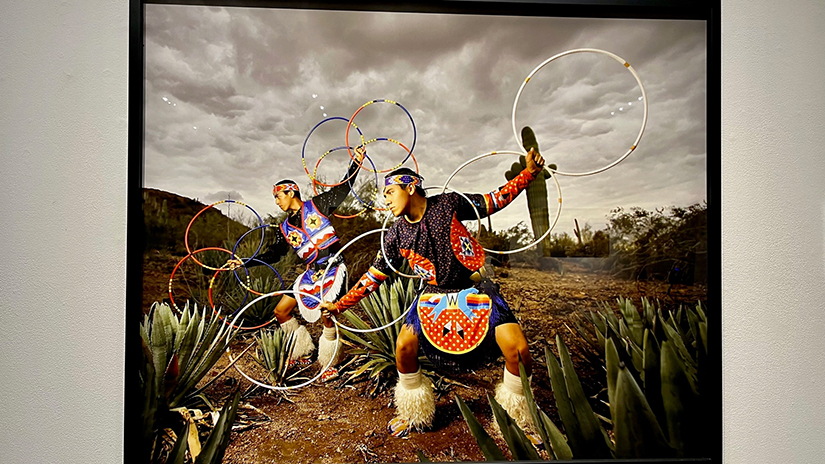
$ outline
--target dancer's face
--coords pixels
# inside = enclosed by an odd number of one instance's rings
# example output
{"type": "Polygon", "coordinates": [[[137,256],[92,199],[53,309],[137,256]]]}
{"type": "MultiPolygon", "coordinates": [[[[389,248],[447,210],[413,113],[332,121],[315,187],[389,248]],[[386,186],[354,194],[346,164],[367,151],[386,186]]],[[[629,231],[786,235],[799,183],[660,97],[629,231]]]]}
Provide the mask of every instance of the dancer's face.
{"type": "Polygon", "coordinates": [[[407,211],[411,195],[414,191],[414,186],[408,185],[405,189],[400,185],[393,184],[385,187],[383,192],[385,203],[395,217],[398,217],[409,212],[407,211]]]}
{"type": "Polygon", "coordinates": [[[291,200],[293,197],[284,191],[280,191],[275,196],[275,200],[278,207],[283,211],[287,211],[290,205],[291,200]]]}

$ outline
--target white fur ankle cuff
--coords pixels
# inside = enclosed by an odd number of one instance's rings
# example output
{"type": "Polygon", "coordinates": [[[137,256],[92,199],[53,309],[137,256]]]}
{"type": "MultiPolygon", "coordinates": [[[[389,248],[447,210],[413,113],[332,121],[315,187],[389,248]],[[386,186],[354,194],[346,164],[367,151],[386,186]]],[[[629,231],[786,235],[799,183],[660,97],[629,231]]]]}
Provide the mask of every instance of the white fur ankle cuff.
{"type": "Polygon", "coordinates": [[[421,379],[420,369],[417,373],[411,374],[399,374],[399,382],[396,386],[394,394],[394,400],[396,407],[397,417],[401,418],[417,429],[421,430],[431,425],[434,417],[435,407],[435,403],[433,389],[429,382],[421,379]],[[414,388],[406,388],[401,379],[404,376],[419,376],[418,385],[414,388]]]}
{"type": "Polygon", "coordinates": [[[412,390],[418,388],[422,381],[422,377],[420,366],[417,371],[413,373],[404,373],[398,372],[399,378],[398,383],[404,388],[408,390],[412,390]]]}
{"type": "Polygon", "coordinates": [[[291,318],[284,322],[280,324],[281,329],[288,334],[293,332],[298,329],[300,325],[298,321],[295,317],[291,317],[291,318]]]}
{"type": "MultiPolygon", "coordinates": [[[[510,373],[505,366],[504,371],[503,382],[503,386],[513,393],[523,395],[523,388],[520,376],[510,373]]],[[[531,384],[532,377],[533,376],[529,376],[528,380],[531,384]]]]}

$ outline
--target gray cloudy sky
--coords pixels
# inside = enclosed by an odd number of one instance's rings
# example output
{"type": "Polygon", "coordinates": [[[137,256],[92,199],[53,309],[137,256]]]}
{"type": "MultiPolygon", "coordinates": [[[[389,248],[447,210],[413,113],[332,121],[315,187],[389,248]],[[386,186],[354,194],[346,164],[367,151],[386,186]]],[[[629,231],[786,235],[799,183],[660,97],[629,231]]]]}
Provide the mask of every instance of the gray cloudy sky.
{"type": "MultiPolygon", "coordinates": [[[[262,214],[279,212],[271,196],[272,183],[290,177],[304,188],[310,183],[301,163],[302,148],[311,129],[328,115],[349,119],[362,104],[373,99],[397,100],[411,113],[416,132],[414,153],[427,186],[442,185],[451,172],[469,158],[493,151],[518,150],[511,120],[515,97],[526,76],[547,58],[573,48],[605,49],[627,60],[640,75],[648,97],[649,111],[645,132],[636,151],[616,167],[590,177],[559,177],[563,200],[562,216],[554,232],[571,232],[574,218],[600,229],[612,207],[684,206],[705,200],[706,141],[705,132],[706,47],[704,22],[683,21],[562,19],[353,12],[213,8],[184,6],[146,5],[145,185],[209,202],[227,198],[242,199],[262,214]]],[[[528,83],[519,102],[516,124],[533,126],[545,158],[563,171],[578,172],[599,168],[622,156],[636,138],[642,122],[641,92],[634,78],[621,64],[603,55],[589,53],[565,56],[544,66],[528,83]]],[[[383,103],[365,107],[354,120],[366,138],[387,137],[411,147],[414,134],[410,118],[397,106],[383,103]]],[[[503,173],[517,157],[497,154],[461,170],[449,186],[467,192],[487,192],[504,183],[503,173]]],[[[336,120],[321,125],[306,142],[306,161],[311,172],[323,152],[345,145],[346,121],[336,120]]],[[[406,156],[403,149],[387,141],[369,144],[368,153],[379,169],[394,167],[406,156]]],[[[349,159],[344,149],[330,153],[318,168],[319,177],[338,182],[349,159]]],[[[501,230],[527,218],[526,201],[522,198],[494,217],[494,227],[501,230]]],[[[353,131],[348,142],[353,146],[359,139],[353,131]]],[[[557,195],[552,191],[551,212],[555,209],[557,195]]],[[[375,178],[363,170],[358,179],[375,178]]]]}

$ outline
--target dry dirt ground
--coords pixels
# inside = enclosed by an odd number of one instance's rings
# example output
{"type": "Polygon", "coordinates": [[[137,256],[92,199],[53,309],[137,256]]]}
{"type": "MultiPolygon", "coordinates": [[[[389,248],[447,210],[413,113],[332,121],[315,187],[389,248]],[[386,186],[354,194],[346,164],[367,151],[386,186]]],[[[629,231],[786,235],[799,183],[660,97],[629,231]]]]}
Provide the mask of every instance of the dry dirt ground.
{"type": "MultiPolygon", "coordinates": [[[[342,377],[327,384],[316,384],[291,392],[287,398],[259,389],[249,392],[243,400],[237,423],[224,459],[224,463],[305,463],[418,462],[418,450],[435,462],[484,460],[455,403],[455,395],[460,395],[502,448],[507,449],[501,437],[491,431],[492,414],[486,396],[502,378],[503,361],[501,357],[498,362],[477,371],[448,378],[463,385],[452,384],[436,401],[436,417],[431,430],[400,439],[389,436],[385,427],[395,411],[391,406],[391,388],[384,388],[375,398],[368,394],[368,382],[346,385],[342,377]]],[[[603,368],[588,359],[587,352],[566,325],[572,328],[571,319],[604,301],[614,302],[618,296],[632,297],[636,302],[642,296],[657,298],[665,305],[692,304],[707,297],[704,286],[669,286],[665,283],[640,283],[615,279],[603,274],[587,272],[584,268],[566,265],[564,275],[524,268],[496,269],[503,295],[515,312],[530,344],[534,362],[533,387],[537,403],[560,427],[544,359],[545,346],[557,354],[554,338],[559,334],[571,351],[576,369],[597,413],[607,416],[607,408],[599,401],[606,398],[603,368]]],[[[236,387],[248,392],[251,383],[230,368],[204,392],[219,407],[236,387]]],[[[147,277],[144,283],[145,299],[161,299],[169,278],[149,270],[153,265],[160,270],[166,265],[164,260],[147,260],[147,277]]],[[[209,381],[229,364],[225,355],[203,381],[209,381]]],[[[320,331],[320,323],[308,328],[316,341],[320,331]]],[[[248,339],[237,341],[235,353],[249,343],[248,339]]],[[[249,367],[252,362],[242,359],[238,365],[249,367]]]]}

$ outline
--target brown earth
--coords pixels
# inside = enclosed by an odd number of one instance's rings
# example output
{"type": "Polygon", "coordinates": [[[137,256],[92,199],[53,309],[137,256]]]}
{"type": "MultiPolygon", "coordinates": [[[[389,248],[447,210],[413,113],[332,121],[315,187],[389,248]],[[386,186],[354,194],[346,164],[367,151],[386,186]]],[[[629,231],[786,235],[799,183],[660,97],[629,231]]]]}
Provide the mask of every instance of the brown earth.
{"type": "MultiPolygon", "coordinates": [[[[251,383],[231,368],[204,391],[206,395],[218,408],[237,386],[247,392],[224,459],[224,463],[282,463],[419,462],[417,451],[422,451],[432,462],[484,460],[455,402],[455,394],[460,395],[484,426],[497,440],[502,450],[507,448],[500,436],[492,432],[492,414],[486,396],[500,380],[504,363],[501,357],[498,362],[477,371],[461,375],[450,375],[449,379],[462,385],[453,384],[436,400],[436,418],[430,430],[401,439],[389,437],[385,426],[395,413],[391,403],[391,388],[383,388],[375,398],[369,395],[367,382],[345,385],[344,379],[355,366],[351,365],[342,370],[342,377],[327,384],[316,384],[290,392],[286,400],[282,394],[265,392],[261,389],[249,391],[251,383]]],[[[566,263],[564,275],[527,268],[496,269],[502,293],[516,314],[530,344],[534,362],[533,387],[537,403],[561,429],[544,360],[544,349],[547,345],[556,354],[554,337],[559,335],[571,351],[574,364],[596,413],[604,415],[608,412],[601,400],[606,400],[605,381],[602,366],[592,362],[592,354],[572,331],[574,318],[604,301],[614,302],[618,296],[630,297],[637,301],[641,297],[658,298],[666,308],[707,299],[705,286],[670,286],[666,283],[640,283],[612,278],[604,274],[587,272],[586,268],[566,263]]],[[[165,298],[170,272],[176,261],[174,257],[157,254],[145,257],[144,302],[165,298]]],[[[229,364],[225,355],[203,381],[208,382],[229,364]]],[[[237,353],[250,342],[247,335],[238,340],[233,352],[237,353]]],[[[308,328],[316,341],[320,332],[320,324],[314,324],[308,328]]],[[[237,365],[249,369],[253,363],[242,358],[237,365]]],[[[385,385],[394,386],[394,379],[388,379],[385,385]]]]}

